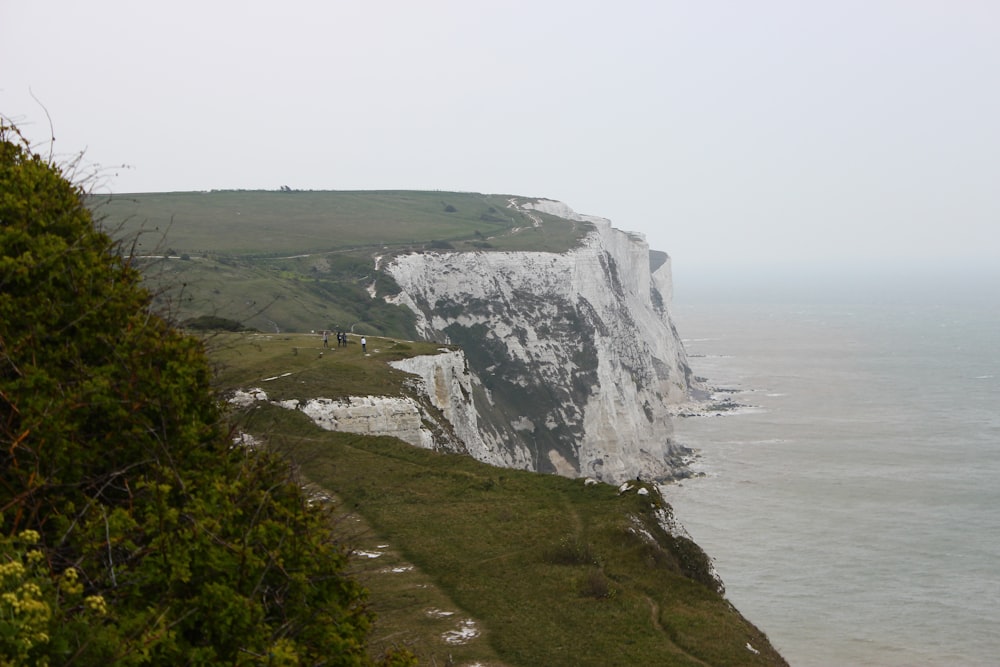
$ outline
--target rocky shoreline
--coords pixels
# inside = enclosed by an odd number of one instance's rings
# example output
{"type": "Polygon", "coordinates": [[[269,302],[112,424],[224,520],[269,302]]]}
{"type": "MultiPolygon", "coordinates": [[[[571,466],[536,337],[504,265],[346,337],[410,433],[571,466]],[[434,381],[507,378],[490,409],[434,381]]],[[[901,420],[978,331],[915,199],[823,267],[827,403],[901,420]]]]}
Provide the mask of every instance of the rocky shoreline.
{"type": "MultiPolygon", "coordinates": [[[[671,416],[679,418],[722,416],[742,413],[751,410],[758,409],[756,405],[740,402],[736,397],[754,391],[740,388],[726,387],[708,387],[700,389],[695,389],[692,393],[692,400],[682,403],[671,405],[671,416]]],[[[698,377],[696,381],[703,383],[706,379],[698,377]]]]}

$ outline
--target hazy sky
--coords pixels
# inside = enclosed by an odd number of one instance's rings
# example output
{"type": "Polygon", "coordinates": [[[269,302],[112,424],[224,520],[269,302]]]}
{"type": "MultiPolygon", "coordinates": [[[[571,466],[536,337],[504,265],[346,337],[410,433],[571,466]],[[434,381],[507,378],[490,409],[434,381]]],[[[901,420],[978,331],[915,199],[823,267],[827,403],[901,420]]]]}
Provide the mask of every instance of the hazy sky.
{"type": "Polygon", "coordinates": [[[53,118],[56,154],[64,159],[85,149],[85,162],[102,166],[101,191],[127,192],[232,188],[433,189],[517,194],[561,199],[579,212],[607,217],[619,228],[645,233],[652,246],[672,254],[676,273],[711,270],[724,265],[755,266],[921,262],[1000,262],[1000,3],[995,0],[801,0],[581,1],[295,0],[271,1],[0,0],[0,110],[40,142],[50,136],[45,111],[53,118]]]}

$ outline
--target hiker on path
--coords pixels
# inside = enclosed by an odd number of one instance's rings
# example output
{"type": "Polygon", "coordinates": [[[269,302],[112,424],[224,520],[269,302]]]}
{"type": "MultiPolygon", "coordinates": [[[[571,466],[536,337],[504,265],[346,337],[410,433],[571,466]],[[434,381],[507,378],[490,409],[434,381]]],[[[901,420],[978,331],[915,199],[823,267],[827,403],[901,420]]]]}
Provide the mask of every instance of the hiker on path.
{"type": "Polygon", "coordinates": [[[329,331],[325,330],[323,332],[323,345],[324,349],[329,347],[328,342],[329,344],[329,331]]]}
{"type": "Polygon", "coordinates": [[[366,338],[363,336],[360,341],[362,346],[362,349],[363,353],[366,353],[366,338]]]}

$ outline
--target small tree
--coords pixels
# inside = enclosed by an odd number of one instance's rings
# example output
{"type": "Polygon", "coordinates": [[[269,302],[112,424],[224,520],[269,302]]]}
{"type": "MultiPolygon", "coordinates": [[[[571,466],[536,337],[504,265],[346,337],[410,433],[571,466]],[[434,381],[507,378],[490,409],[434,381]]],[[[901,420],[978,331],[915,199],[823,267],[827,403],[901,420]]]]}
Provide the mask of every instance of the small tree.
{"type": "MultiPolygon", "coordinates": [[[[364,640],[371,621],[360,586],[344,576],[346,553],[334,540],[327,511],[309,503],[284,462],[271,453],[233,447],[210,387],[210,371],[201,346],[152,313],[137,270],[108,236],[96,230],[81,189],[67,181],[60,169],[33,153],[14,127],[0,124],[0,601],[0,664],[97,664],[370,665],[364,640]]],[[[386,659],[405,665],[410,658],[398,655],[386,659]]]]}

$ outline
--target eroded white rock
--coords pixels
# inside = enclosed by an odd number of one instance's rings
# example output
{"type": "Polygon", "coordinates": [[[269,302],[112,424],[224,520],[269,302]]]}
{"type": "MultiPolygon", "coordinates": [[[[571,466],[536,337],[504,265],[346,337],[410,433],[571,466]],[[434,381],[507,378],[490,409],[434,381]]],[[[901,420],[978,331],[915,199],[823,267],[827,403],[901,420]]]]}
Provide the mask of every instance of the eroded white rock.
{"type": "MultiPolygon", "coordinates": [[[[473,396],[479,434],[470,436],[470,453],[487,462],[575,476],[589,475],[605,481],[671,477],[681,465],[679,448],[673,443],[669,404],[686,400],[690,392],[687,359],[668,312],[672,291],[669,258],[659,253],[659,263],[651,269],[650,249],[642,236],[615,230],[606,219],[577,215],[563,203],[541,200],[517,205],[593,226],[581,246],[564,253],[528,252],[474,252],[414,253],[395,257],[386,267],[403,290],[397,300],[415,311],[422,336],[432,340],[479,346],[466,388],[473,396]]],[[[439,380],[422,374],[428,387],[437,388],[439,380]]]]}

